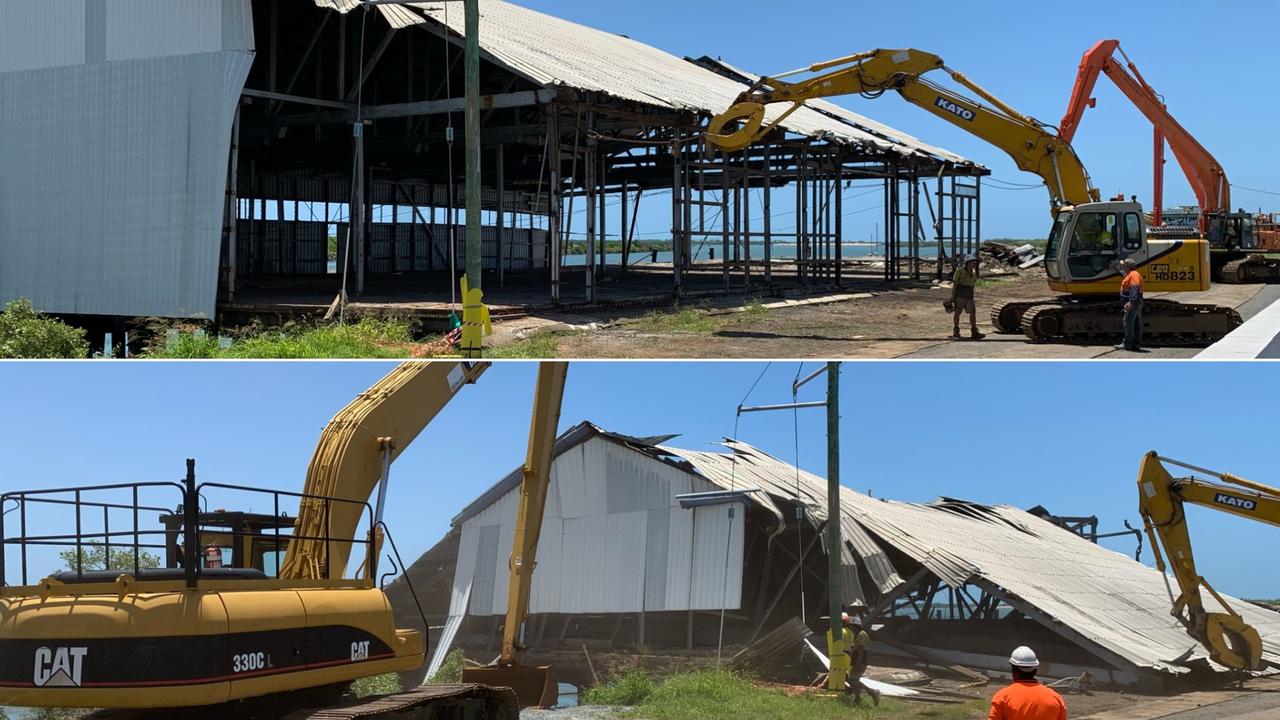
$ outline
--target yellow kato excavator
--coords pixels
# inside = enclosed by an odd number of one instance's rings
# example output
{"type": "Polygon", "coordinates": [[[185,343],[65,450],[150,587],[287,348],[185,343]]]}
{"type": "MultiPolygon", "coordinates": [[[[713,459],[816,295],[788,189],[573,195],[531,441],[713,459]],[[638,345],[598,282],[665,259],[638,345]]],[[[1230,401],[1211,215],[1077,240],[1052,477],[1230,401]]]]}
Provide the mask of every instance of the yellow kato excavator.
{"type": "Polygon", "coordinates": [[[1156,560],[1156,567],[1163,574],[1170,568],[1179,586],[1179,593],[1173,600],[1172,613],[1194,638],[1206,648],[1215,662],[1236,670],[1259,670],[1263,667],[1261,637],[1197,571],[1185,514],[1185,504],[1193,504],[1272,525],[1280,525],[1280,490],[1227,473],[1220,473],[1161,456],[1153,451],[1143,457],[1138,476],[1139,508],[1156,560]],[[1165,465],[1175,466],[1216,479],[1221,482],[1210,482],[1191,475],[1175,478],[1165,465]],[[1203,587],[1226,612],[1211,612],[1206,609],[1201,592],[1203,587]]]}
{"type": "MultiPolygon", "coordinates": [[[[382,520],[392,462],[461,389],[481,377],[489,363],[409,362],[398,367],[341,410],[323,430],[300,494],[196,480],[193,459],[182,482],[154,482],[10,492],[0,495],[0,607],[0,705],[103,708],[117,711],[212,706],[239,700],[234,715],[302,718],[379,718],[414,709],[441,718],[516,718],[519,704],[535,704],[548,698],[540,685],[531,701],[511,693],[538,670],[519,668],[517,655],[486,677],[492,684],[431,685],[356,703],[340,697],[347,684],[361,677],[420,668],[427,644],[419,631],[396,629],[390,605],[379,584],[379,557],[384,540],[400,558],[382,520]],[[71,548],[72,568],[31,582],[28,566],[48,547],[71,548]],[[271,513],[207,511],[208,498],[231,495],[273,508],[271,513]],[[33,526],[56,511],[75,511],[75,534],[38,534],[33,526]],[[142,557],[163,548],[165,566],[147,570],[142,557]],[[360,547],[365,557],[357,572],[346,573],[353,549],[360,547]],[[144,505],[139,497],[176,497],[176,505],[144,505]],[[140,517],[160,512],[161,530],[143,526],[140,517]],[[107,557],[103,569],[87,569],[85,557],[107,557]],[[5,516],[18,518],[19,534],[5,533],[5,516]],[[297,501],[296,519],[279,510],[297,501]],[[18,567],[5,567],[6,554],[19,557],[18,567]],[[369,529],[364,538],[355,537],[362,523],[369,529]]],[[[531,485],[546,481],[568,365],[544,362],[540,367],[532,421],[525,493],[546,495],[531,485]]],[[[518,533],[513,575],[531,574],[539,524],[525,521],[531,532],[518,533]]]]}
{"type": "MultiPolygon", "coordinates": [[[[1208,290],[1210,279],[1209,245],[1201,239],[1163,239],[1147,236],[1142,205],[1117,199],[1103,202],[1071,145],[1043,124],[1019,112],[959,72],[947,67],[939,56],[913,49],[879,49],[851,55],[756,81],[728,110],[712,119],[707,132],[708,142],[726,152],[740,151],[767,135],[807,100],[853,94],[875,98],[892,89],[907,101],[1004,150],[1022,170],[1039,175],[1049,192],[1053,225],[1047,241],[1045,265],[1050,288],[1064,295],[1030,301],[1009,302],[992,309],[992,323],[999,332],[1022,332],[1034,340],[1069,340],[1119,337],[1123,333],[1118,260],[1132,259],[1143,276],[1147,292],[1208,290]],[[982,98],[985,104],[922,77],[935,69],[947,72],[953,80],[982,98]],[[768,107],[779,102],[791,105],[770,117],[768,107]],[[793,82],[782,79],[804,74],[814,75],[793,82]]],[[[1242,322],[1233,308],[1148,299],[1144,309],[1145,337],[1158,344],[1202,344],[1219,339],[1242,322]]]]}

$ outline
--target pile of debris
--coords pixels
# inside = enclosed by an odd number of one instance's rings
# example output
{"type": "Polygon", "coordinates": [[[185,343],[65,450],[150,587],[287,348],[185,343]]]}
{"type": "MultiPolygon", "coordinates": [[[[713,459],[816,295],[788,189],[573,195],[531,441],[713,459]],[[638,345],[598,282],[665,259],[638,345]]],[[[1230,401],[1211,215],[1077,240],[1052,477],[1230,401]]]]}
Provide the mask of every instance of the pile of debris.
{"type": "Polygon", "coordinates": [[[1025,244],[1014,246],[994,241],[985,241],[980,248],[980,254],[985,255],[1005,265],[1025,269],[1039,265],[1044,261],[1045,256],[1041,253],[1031,244],[1025,244]]]}

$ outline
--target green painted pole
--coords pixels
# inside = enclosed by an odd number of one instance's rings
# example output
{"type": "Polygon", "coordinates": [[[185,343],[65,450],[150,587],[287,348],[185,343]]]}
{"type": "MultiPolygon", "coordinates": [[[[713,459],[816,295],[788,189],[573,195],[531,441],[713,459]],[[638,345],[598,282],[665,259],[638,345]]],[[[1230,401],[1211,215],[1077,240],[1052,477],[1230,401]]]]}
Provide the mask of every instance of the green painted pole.
{"type": "Polygon", "coordinates": [[[841,363],[829,361],[827,369],[828,388],[827,393],[827,444],[828,513],[827,532],[829,612],[829,627],[833,638],[840,638],[842,629],[841,619],[843,600],[841,561],[842,538],[840,524],[839,440],[839,376],[841,363]]]}
{"type": "Polygon", "coordinates": [[[465,135],[466,170],[465,189],[466,229],[465,234],[465,272],[469,288],[481,289],[481,210],[480,116],[479,99],[480,95],[479,18],[479,0],[465,0],[465,135]]]}

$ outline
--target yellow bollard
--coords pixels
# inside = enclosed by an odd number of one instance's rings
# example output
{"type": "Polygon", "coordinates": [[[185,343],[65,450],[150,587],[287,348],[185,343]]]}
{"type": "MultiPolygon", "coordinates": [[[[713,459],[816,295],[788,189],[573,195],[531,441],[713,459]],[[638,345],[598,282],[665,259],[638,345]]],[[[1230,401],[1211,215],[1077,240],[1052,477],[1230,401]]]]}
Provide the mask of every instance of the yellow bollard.
{"type": "Polygon", "coordinates": [[[852,668],[851,660],[846,651],[846,644],[843,637],[836,639],[828,629],[827,637],[829,664],[828,687],[829,691],[845,692],[847,680],[852,668]]]}
{"type": "Polygon", "coordinates": [[[467,280],[464,275],[460,281],[461,292],[463,301],[461,349],[464,358],[482,358],[483,337],[492,334],[492,329],[489,310],[482,301],[483,293],[480,288],[470,289],[467,280]]]}

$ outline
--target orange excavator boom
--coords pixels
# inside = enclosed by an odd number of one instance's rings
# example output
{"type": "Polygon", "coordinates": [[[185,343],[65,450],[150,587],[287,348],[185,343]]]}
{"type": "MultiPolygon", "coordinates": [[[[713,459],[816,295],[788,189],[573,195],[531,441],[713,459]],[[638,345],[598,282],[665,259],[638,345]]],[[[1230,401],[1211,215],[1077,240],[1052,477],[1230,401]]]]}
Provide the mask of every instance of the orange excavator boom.
{"type": "Polygon", "coordinates": [[[1096,104],[1092,94],[1100,73],[1104,73],[1153,125],[1155,136],[1155,186],[1152,208],[1156,225],[1160,224],[1164,142],[1168,144],[1192,188],[1201,211],[1200,222],[1205,224],[1208,214],[1230,211],[1230,187],[1221,164],[1170,114],[1161,97],[1145,79],[1121,48],[1117,39],[1100,40],[1083,55],[1068,108],[1059,125],[1059,135],[1068,142],[1072,140],[1086,109],[1096,104]],[[1123,66],[1115,57],[1117,51],[1124,61],[1123,66]]]}

